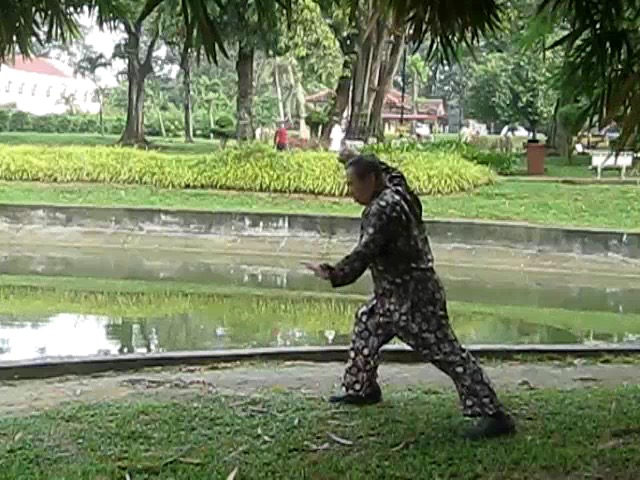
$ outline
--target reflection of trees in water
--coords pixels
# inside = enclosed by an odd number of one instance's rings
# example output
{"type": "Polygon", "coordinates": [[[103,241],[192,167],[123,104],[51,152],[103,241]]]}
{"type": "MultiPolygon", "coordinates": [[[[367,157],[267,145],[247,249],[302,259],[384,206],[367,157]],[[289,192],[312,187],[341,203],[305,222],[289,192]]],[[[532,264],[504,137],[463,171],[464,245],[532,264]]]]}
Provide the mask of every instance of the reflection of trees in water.
{"type": "Polygon", "coordinates": [[[133,319],[122,318],[118,319],[112,319],[105,325],[107,339],[119,342],[118,354],[130,354],[143,350],[147,353],[153,353],[156,349],[153,328],[147,322],[142,319],[133,319]]]}
{"type": "Polygon", "coordinates": [[[30,316],[11,314],[2,314],[0,317],[0,325],[8,326],[14,328],[25,328],[36,329],[44,327],[50,320],[50,316],[30,316]]]}
{"type": "Polygon", "coordinates": [[[530,344],[570,344],[581,343],[580,338],[573,333],[565,329],[557,327],[532,323],[519,320],[497,319],[486,318],[475,322],[468,322],[459,326],[455,330],[463,343],[511,344],[523,343],[530,344]]]}
{"type": "Polygon", "coordinates": [[[5,338],[0,338],[0,355],[8,353],[11,351],[9,344],[9,340],[5,338]]]}
{"type": "MultiPolygon", "coordinates": [[[[119,342],[121,353],[187,350],[201,350],[274,346],[321,345],[348,345],[351,339],[352,311],[358,302],[343,299],[309,300],[264,296],[248,297],[231,296],[223,297],[204,307],[196,302],[187,308],[193,311],[142,320],[122,318],[111,321],[108,327],[108,336],[119,342]]],[[[512,344],[516,343],[543,344],[576,343],[619,340],[621,336],[614,336],[608,323],[602,328],[610,334],[582,332],[576,327],[563,328],[545,324],[521,320],[516,311],[513,318],[503,314],[484,312],[468,312],[460,317],[461,321],[454,322],[454,328],[463,343],[512,344]]]]}

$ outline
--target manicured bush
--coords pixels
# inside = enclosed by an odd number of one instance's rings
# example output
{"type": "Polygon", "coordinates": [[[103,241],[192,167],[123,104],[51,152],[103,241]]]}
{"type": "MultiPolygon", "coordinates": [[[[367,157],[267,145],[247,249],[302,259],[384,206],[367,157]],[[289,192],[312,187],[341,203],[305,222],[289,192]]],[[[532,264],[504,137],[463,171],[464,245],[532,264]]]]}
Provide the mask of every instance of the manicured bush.
{"type": "MultiPolygon", "coordinates": [[[[342,166],[332,153],[307,151],[277,152],[267,145],[256,144],[238,148],[227,148],[210,155],[169,155],[156,152],[116,147],[67,147],[59,148],[28,146],[0,146],[0,181],[83,182],[150,185],[161,188],[201,188],[290,193],[305,193],[338,196],[347,194],[342,166]]],[[[474,164],[454,155],[440,152],[431,154],[417,153],[405,153],[392,162],[400,166],[406,174],[411,185],[419,192],[425,194],[447,194],[465,191],[494,181],[494,175],[488,168],[474,164]]]]}
{"type": "Polygon", "coordinates": [[[433,142],[419,142],[412,140],[395,140],[397,141],[368,145],[365,150],[391,160],[398,156],[410,153],[425,153],[435,154],[440,153],[450,155],[454,158],[461,158],[480,165],[488,166],[501,175],[507,175],[513,172],[515,168],[519,165],[519,159],[517,154],[483,150],[473,145],[455,140],[444,140],[433,142]]]}

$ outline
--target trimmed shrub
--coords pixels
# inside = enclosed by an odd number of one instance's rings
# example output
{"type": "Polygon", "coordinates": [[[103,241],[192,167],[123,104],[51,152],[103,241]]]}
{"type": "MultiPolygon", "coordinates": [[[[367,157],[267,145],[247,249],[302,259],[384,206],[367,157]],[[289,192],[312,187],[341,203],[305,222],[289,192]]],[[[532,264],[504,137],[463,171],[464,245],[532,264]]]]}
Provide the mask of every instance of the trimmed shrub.
{"type": "MultiPolygon", "coordinates": [[[[305,151],[278,152],[266,145],[255,144],[239,148],[228,148],[209,155],[171,155],[148,151],[116,147],[67,147],[59,148],[28,146],[0,146],[0,181],[35,181],[60,183],[81,182],[148,185],[160,188],[197,188],[289,193],[305,193],[336,196],[346,195],[347,190],[342,166],[333,153],[305,151]]],[[[403,170],[414,189],[423,194],[449,194],[469,190],[494,181],[494,175],[489,168],[474,164],[454,155],[443,153],[430,154],[406,153],[393,162],[403,170]]]]}
{"type": "Polygon", "coordinates": [[[503,175],[507,175],[513,172],[519,164],[519,158],[517,154],[494,151],[485,151],[473,145],[461,142],[457,140],[444,140],[433,142],[418,142],[414,140],[397,140],[395,141],[369,145],[365,147],[365,151],[377,154],[382,158],[386,158],[392,161],[397,157],[409,153],[418,153],[445,154],[465,159],[476,164],[490,167],[499,174],[503,175]]]}

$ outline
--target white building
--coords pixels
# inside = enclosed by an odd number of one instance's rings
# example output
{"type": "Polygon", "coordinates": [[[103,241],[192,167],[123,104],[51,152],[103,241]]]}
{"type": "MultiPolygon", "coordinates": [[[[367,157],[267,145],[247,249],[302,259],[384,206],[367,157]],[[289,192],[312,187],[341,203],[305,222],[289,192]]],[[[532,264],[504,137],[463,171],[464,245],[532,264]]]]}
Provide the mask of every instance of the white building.
{"type": "Polygon", "coordinates": [[[95,85],[89,80],[73,76],[65,66],[56,61],[44,58],[37,58],[27,59],[21,56],[16,56],[15,61],[9,64],[0,65],[0,106],[10,106],[18,110],[36,115],[59,114],[65,113],[70,110],[72,104],[77,111],[88,113],[98,113],[100,106],[95,97],[95,85]]]}

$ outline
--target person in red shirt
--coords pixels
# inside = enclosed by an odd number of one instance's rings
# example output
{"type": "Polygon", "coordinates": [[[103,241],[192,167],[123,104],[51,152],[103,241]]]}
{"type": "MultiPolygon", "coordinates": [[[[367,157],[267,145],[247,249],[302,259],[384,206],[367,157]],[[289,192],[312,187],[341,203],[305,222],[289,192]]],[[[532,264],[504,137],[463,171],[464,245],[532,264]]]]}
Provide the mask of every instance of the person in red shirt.
{"type": "Polygon", "coordinates": [[[288,140],[288,136],[286,127],[284,122],[281,122],[279,127],[276,131],[274,139],[274,143],[278,151],[282,151],[287,149],[288,140]]]}

